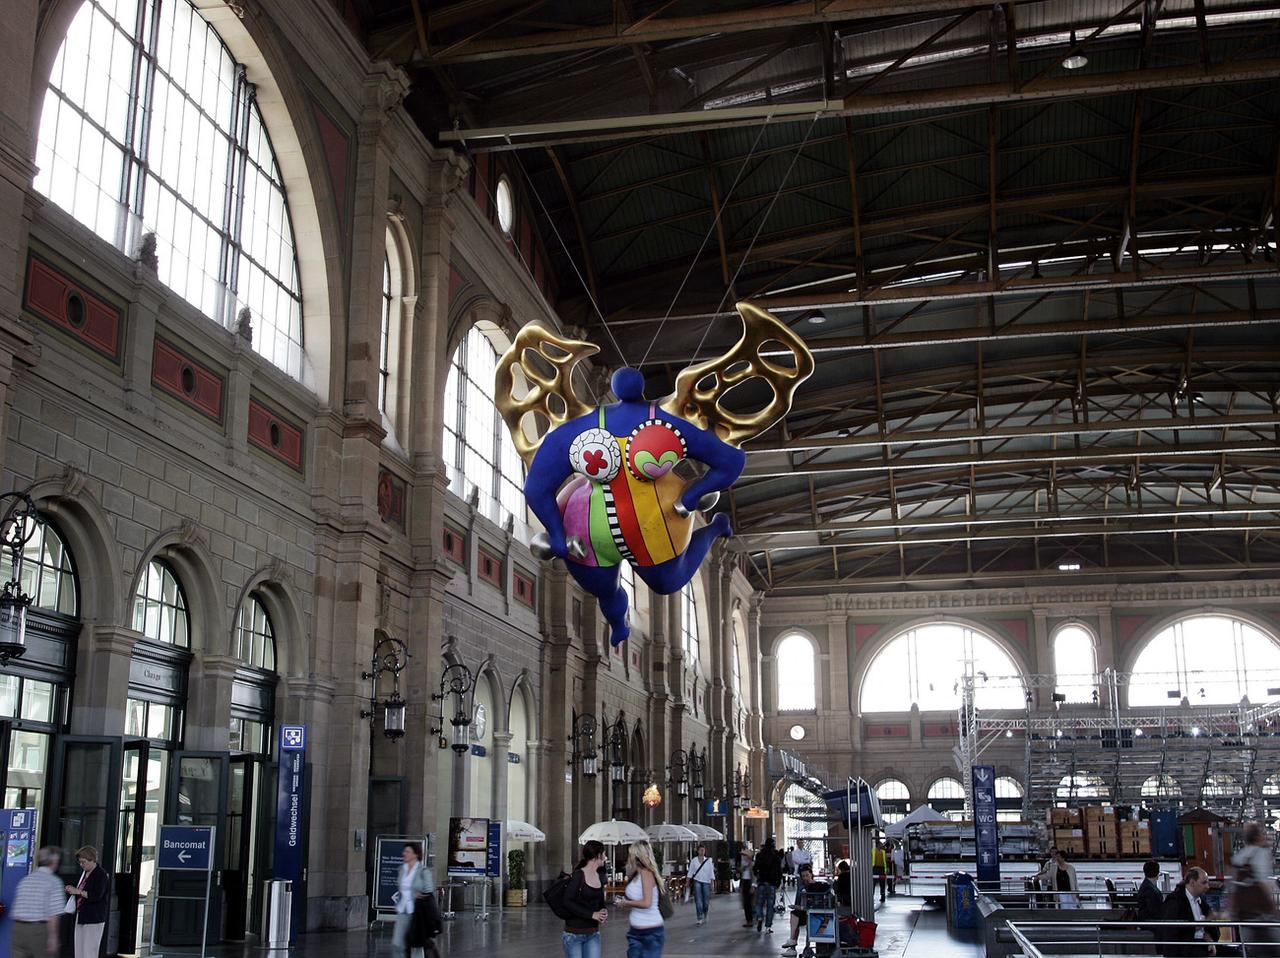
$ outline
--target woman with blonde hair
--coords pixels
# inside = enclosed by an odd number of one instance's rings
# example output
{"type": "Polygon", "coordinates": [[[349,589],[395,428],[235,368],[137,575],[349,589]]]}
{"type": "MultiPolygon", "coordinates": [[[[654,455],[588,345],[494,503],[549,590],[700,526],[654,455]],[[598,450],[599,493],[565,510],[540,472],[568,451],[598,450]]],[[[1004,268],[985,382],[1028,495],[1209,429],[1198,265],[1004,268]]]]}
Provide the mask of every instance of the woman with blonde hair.
{"type": "Polygon", "coordinates": [[[617,897],[614,904],[629,911],[629,921],[627,958],[660,958],[665,942],[665,925],[660,906],[665,887],[648,841],[637,841],[630,846],[627,864],[627,883],[624,891],[625,897],[617,897]]]}

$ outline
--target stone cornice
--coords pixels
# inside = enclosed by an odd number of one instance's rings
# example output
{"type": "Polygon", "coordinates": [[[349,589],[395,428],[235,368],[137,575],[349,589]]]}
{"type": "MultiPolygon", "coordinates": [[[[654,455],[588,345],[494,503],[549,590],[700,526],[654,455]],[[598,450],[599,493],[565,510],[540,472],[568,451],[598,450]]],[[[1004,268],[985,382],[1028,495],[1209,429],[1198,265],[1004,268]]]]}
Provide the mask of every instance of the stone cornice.
{"type": "Polygon", "coordinates": [[[983,589],[959,592],[951,591],[832,595],[798,598],[767,598],[762,607],[761,624],[768,627],[829,624],[831,613],[859,614],[888,612],[914,614],[937,612],[1030,611],[1033,607],[1044,610],[1050,615],[1069,615],[1113,607],[1182,606],[1227,602],[1280,603],[1280,580],[1243,580],[1222,582],[1099,585],[1050,587],[1031,589],[983,589]]]}

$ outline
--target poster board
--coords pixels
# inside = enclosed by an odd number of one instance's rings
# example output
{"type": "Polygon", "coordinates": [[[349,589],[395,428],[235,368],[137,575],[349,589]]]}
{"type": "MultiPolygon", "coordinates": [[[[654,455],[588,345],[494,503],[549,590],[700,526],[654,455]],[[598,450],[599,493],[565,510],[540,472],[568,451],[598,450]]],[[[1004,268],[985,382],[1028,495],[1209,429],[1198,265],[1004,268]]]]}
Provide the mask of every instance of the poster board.
{"type": "Polygon", "coordinates": [[[427,852],[429,839],[419,836],[377,836],[374,863],[374,882],[373,895],[375,912],[394,912],[396,908],[395,896],[399,889],[399,870],[403,863],[403,848],[406,843],[415,842],[421,844],[424,850],[424,864],[430,859],[425,857],[427,852]]]}
{"type": "Polygon", "coordinates": [[[446,872],[449,877],[486,877],[489,842],[489,818],[460,818],[456,817],[450,819],[447,847],[446,872]]]}

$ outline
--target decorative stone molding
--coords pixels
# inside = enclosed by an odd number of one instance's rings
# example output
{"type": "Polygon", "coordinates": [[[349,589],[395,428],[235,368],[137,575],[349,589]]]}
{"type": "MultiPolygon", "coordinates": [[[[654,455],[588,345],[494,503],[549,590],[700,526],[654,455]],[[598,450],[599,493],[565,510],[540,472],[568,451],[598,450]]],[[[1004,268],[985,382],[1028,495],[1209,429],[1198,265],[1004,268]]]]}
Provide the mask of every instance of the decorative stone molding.
{"type": "Polygon", "coordinates": [[[370,65],[369,73],[364,80],[364,110],[361,119],[361,125],[369,124],[380,128],[402,102],[410,89],[410,82],[406,73],[396,65],[387,61],[376,61],[370,65]]]}

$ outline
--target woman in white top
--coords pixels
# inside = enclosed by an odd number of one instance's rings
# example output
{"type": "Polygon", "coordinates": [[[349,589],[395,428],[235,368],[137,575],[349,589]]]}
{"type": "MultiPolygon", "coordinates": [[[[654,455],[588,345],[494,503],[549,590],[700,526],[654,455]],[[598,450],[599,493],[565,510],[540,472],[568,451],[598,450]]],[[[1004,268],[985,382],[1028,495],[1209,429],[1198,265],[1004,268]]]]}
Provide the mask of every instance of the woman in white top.
{"type": "MultiPolygon", "coordinates": [[[[1246,843],[1232,858],[1231,863],[1235,870],[1235,879],[1230,890],[1231,916],[1233,920],[1243,922],[1274,922],[1277,918],[1275,899],[1277,889],[1274,871],[1274,854],[1266,830],[1258,822],[1250,822],[1244,828],[1244,839],[1246,843]]],[[[1280,942],[1280,928],[1261,926],[1240,927],[1241,939],[1246,943],[1264,943],[1275,944],[1280,942]]],[[[1247,954],[1271,955],[1277,953],[1273,948],[1261,949],[1249,948],[1247,954]]]]}
{"type": "Polygon", "coordinates": [[[397,954],[404,953],[407,958],[412,958],[411,951],[407,944],[407,938],[415,909],[415,900],[434,893],[434,881],[429,869],[422,863],[420,845],[411,842],[405,844],[402,852],[404,863],[399,870],[398,891],[395,896],[396,914],[392,945],[397,954]]]}
{"type": "Polygon", "coordinates": [[[625,897],[617,897],[614,904],[629,911],[629,921],[627,958],[660,958],[665,942],[665,925],[659,906],[660,895],[666,891],[654,859],[649,841],[639,841],[630,845],[627,866],[628,883],[625,887],[625,897]]]}

